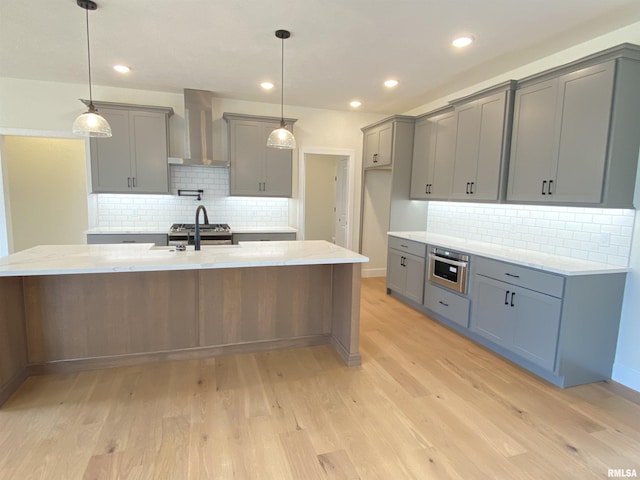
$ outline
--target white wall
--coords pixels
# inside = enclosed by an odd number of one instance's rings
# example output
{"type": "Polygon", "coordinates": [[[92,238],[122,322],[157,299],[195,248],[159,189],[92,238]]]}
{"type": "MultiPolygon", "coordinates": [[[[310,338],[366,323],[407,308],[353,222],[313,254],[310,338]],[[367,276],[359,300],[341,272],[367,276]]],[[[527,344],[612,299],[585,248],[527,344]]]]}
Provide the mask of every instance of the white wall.
{"type": "Polygon", "coordinates": [[[3,161],[5,168],[8,202],[10,209],[12,244],[10,253],[43,244],[79,244],[86,243],[84,233],[87,228],[87,218],[85,152],[85,141],[79,140],[6,136],[4,140],[3,153],[3,161]]]}
{"type": "MultiPolygon", "coordinates": [[[[637,222],[638,217],[637,213],[630,255],[630,263],[631,271],[628,275],[622,312],[618,345],[612,378],[640,392],[640,349],[637,344],[640,333],[640,229],[637,222]]],[[[519,79],[578,59],[597,52],[626,42],[640,45],[640,22],[638,22],[559,52],[487,80],[481,83],[405,112],[406,115],[417,115],[428,112],[444,105],[450,100],[461,97],[510,79],[519,79]]],[[[640,206],[640,181],[636,186],[636,207],[640,206]]]]}
{"type": "Polygon", "coordinates": [[[391,170],[382,170],[370,169],[365,172],[363,210],[362,222],[363,226],[362,247],[362,254],[370,258],[369,263],[364,265],[362,271],[365,277],[386,275],[387,259],[387,241],[385,233],[389,231],[390,200],[391,194],[391,170]]]}
{"type": "MultiPolygon", "coordinates": [[[[86,84],[68,84],[6,78],[0,78],[0,134],[9,129],[41,130],[69,132],[74,119],[86,108],[76,99],[86,97],[86,84]]],[[[361,171],[362,145],[361,127],[376,122],[386,115],[316,109],[284,105],[285,116],[299,119],[294,130],[299,149],[305,147],[331,148],[355,151],[355,172],[361,171]]],[[[173,107],[175,114],[170,120],[170,156],[180,157],[184,155],[184,110],[182,93],[177,94],[108,87],[94,85],[94,99],[103,101],[166,106],[173,107]]],[[[229,112],[279,117],[280,110],[279,105],[215,98],[213,102],[214,116],[214,140],[220,140],[214,157],[223,158],[226,132],[221,113],[229,112]]],[[[298,215],[298,158],[295,150],[293,162],[294,175],[293,182],[293,199],[289,201],[289,224],[296,227],[298,215]]],[[[356,182],[355,203],[352,208],[351,217],[356,222],[352,231],[352,245],[358,245],[360,228],[359,221],[361,190],[360,183],[356,182]]]]}

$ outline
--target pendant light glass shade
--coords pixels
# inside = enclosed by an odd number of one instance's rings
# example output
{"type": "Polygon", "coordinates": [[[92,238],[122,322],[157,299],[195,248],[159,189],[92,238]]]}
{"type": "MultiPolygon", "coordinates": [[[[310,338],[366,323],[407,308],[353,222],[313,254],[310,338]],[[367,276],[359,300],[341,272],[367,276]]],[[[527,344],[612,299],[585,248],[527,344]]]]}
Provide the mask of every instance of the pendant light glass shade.
{"type": "Polygon", "coordinates": [[[292,133],[286,129],[286,125],[284,121],[283,111],[284,99],[284,40],[290,37],[290,32],[286,30],[277,30],[274,35],[282,41],[281,82],[281,118],[280,127],[271,132],[267,140],[267,147],[282,149],[296,149],[296,141],[292,133]]]}
{"type": "Polygon", "coordinates": [[[72,133],[76,135],[90,137],[112,137],[112,132],[110,126],[104,117],[98,114],[96,108],[91,104],[88,111],[77,117],[72,126],[72,133]]]}
{"type": "Polygon", "coordinates": [[[97,4],[91,0],[76,0],[78,6],[85,10],[86,24],[88,64],[89,94],[90,98],[88,111],[77,117],[72,126],[72,133],[79,136],[88,137],[112,137],[112,132],[110,126],[105,118],[98,114],[92,100],[91,69],[91,61],[89,37],[89,33],[88,10],[97,10],[97,4]]]}
{"type": "Polygon", "coordinates": [[[295,138],[291,132],[286,129],[284,122],[281,122],[280,128],[274,130],[269,136],[267,140],[267,146],[269,147],[283,149],[296,149],[296,142],[295,138]]]}

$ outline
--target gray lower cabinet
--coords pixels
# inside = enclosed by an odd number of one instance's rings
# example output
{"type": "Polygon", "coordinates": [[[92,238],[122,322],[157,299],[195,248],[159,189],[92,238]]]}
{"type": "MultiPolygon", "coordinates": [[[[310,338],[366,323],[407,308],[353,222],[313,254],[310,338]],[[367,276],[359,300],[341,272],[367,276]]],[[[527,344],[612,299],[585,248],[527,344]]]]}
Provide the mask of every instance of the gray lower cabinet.
{"type": "Polygon", "coordinates": [[[456,114],[450,106],[417,118],[414,129],[414,144],[410,195],[411,199],[446,200],[450,195],[455,151],[456,129],[456,114]]]}
{"type": "Polygon", "coordinates": [[[426,245],[421,243],[397,238],[398,237],[388,237],[389,245],[387,260],[387,291],[393,291],[421,305],[423,301],[425,274],[425,261],[426,245]]]}
{"type": "Polygon", "coordinates": [[[90,138],[92,193],[120,193],[169,194],[168,139],[168,117],[173,114],[172,108],[119,104],[104,102],[94,102],[111,127],[113,136],[108,138],[90,138]]]}
{"type": "Polygon", "coordinates": [[[640,143],[640,97],[637,86],[640,82],[640,48],[627,45],[618,47],[559,69],[523,80],[516,90],[507,197],[508,201],[561,204],[565,205],[578,204],[624,208],[632,207],[635,174],[640,143]]]}
{"type": "Polygon", "coordinates": [[[166,246],[168,243],[168,239],[166,234],[87,234],[87,244],[109,244],[132,243],[154,243],[159,246],[166,246]]]}
{"type": "Polygon", "coordinates": [[[426,280],[424,291],[424,306],[433,312],[446,319],[455,323],[464,328],[468,328],[469,324],[469,308],[470,302],[468,298],[460,296],[450,291],[430,283],[426,280]]]}
{"type": "MultiPolygon", "coordinates": [[[[228,126],[228,151],[230,171],[229,195],[234,196],[291,197],[292,193],[292,150],[272,148],[266,146],[267,138],[273,130],[279,128],[280,119],[272,117],[263,117],[230,113],[225,112],[223,116],[228,126]]],[[[292,131],[296,119],[285,119],[288,128],[292,131]]]]}
{"type": "Polygon", "coordinates": [[[471,287],[473,293],[470,330],[476,340],[557,385],[563,387],[609,379],[614,361],[626,273],[565,276],[554,274],[481,257],[474,257],[475,272],[471,287]]]}
{"type": "Polygon", "coordinates": [[[562,300],[557,298],[476,274],[474,289],[474,316],[471,326],[471,330],[499,345],[512,351],[548,370],[554,369],[562,300]]]}
{"type": "Polygon", "coordinates": [[[237,244],[243,241],[295,241],[297,233],[293,232],[282,232],[270,233],[251,232],[249,233],[232,233],[232,243],[237,244]]]}

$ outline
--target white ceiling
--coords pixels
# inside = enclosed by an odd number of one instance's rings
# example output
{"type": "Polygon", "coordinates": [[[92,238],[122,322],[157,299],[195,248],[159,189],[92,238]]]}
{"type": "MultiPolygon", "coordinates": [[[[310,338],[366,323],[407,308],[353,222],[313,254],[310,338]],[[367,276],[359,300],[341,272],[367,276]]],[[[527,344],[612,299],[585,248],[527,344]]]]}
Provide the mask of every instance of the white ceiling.
{"type": "MultiPolygon", "coordinates": [[[[639,0],[205,0],[97,0],[98,10],[89,13],[94,84],[181,93],[183,88],[207,89],[223,97],[273,103],[280,102],[280,41],[273,34],[279,27],[292,31],[291,39],[285,41],[285,104],[348,111],[348,102],[355,98],[363,101],[362,112],[401,113],[459,89],[625,25],[640,21],[639,0]],[[464,51],[454,51],[449,42],[459,33],[472,33],[478,41],[464,51]],[[112,64],[129,64],[133,71],[125,76],[113,72],[112,64]],[[396,77],[401,83],[391,92],[382,86],[383,80],[396,77]],[[267,94],[257,84],[270,79],[277,87],[267,94]]],[[[0,0],[0,76],[85,84],[87,75],[86,54],[85,11],[76,5],[76,0],[0,0]]]]}

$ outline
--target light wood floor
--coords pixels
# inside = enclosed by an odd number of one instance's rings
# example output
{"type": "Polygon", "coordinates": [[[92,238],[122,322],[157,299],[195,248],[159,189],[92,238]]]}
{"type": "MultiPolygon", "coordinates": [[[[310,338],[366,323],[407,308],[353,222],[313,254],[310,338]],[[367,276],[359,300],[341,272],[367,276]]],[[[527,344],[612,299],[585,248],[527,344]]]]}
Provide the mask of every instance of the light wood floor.
{"type": "Polygon", "coordinates": [[[362,368],[344,368],[331,348],[326,346],[69,374],[31,377],[0,411],[0,479],[17,480],[42,478],[61,479],[321,479],[572,479],[607,478],[608,468],[640,469],[640,394],[610,382],[561,390],[534,377],[384,294],[384,279],[364,279],[362,291],[362,368]]]}

